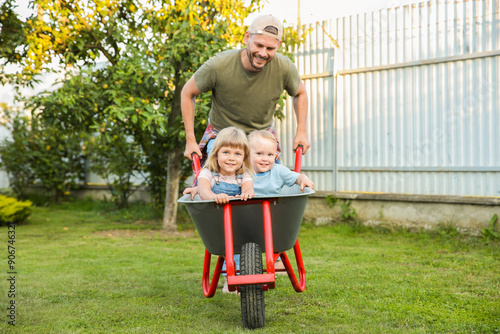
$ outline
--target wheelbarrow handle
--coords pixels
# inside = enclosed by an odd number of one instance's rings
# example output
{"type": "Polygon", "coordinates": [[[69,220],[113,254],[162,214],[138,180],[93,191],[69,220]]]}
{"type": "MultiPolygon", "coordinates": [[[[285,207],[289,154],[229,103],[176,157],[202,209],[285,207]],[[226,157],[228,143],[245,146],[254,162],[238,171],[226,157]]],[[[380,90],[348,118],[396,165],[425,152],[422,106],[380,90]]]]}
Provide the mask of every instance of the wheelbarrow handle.
{"type": "Polygon", "coordinates": [[[294,171],[298,173],[300,173],[301,169],[301,164],[303,148],[303,145],[299,144],[296,149],[295,152],[296,155],[295,160],[295,167],[294,171]]]}
{"type": "Polygon", "coordinates": [[[200,159],[200,157],[194,151],[191,155],[193,163],[192,162],[194,173],[195,171],[196,178],[198,178],[198,176],[201,170],[200,159]]]}

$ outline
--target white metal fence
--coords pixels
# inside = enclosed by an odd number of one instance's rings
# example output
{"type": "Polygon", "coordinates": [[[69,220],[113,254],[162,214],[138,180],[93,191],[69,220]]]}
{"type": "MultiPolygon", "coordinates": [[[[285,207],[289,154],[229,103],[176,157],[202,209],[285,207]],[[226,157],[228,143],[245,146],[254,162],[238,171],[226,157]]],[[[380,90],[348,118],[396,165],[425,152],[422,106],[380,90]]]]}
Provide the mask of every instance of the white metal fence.
{"type": "MultiPolygon", "coordinates": [[[[467,196],[500,196],[500,17],[498,0],[466,1],[438,1],[434,0],[415,4],[322,22],[322,27],[340,44],[340,49],[334,49],[332,42],[319,25],[313,26],[313,33],[305,45],[297,51],[296,62],[308,89],[310,99],[309,131],[312,147],[304,160],[303,171],[312,177],[319,190],[467,196]]],[[[288,103],[285,122],[277,122],[278,133],[283,143],[285,164],[293,164],[288,150],[295,130],[293,111],[288,103]]]]}

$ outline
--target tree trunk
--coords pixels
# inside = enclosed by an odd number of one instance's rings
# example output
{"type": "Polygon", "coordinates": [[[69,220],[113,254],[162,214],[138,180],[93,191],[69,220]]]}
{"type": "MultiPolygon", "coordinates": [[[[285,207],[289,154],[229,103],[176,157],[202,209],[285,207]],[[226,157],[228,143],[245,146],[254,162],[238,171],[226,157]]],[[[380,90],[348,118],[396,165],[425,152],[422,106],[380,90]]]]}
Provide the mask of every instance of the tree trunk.
{"type": "Polygon", "coordinates": [[[177,231],[177,225],[176,221],[177,215],[177,202],[179,191],[179,184],[181,173],[181,160],[183,157],[183,152],[182,148],[175,148],[168,153],[167,182],[164,214],[163,221],[163,229],[171,231],[177,231]]]}
{"type": "MultiPolygon", "coordinates": [[[[172,231],[177,231],[177,225],[176,221],[177,215],[177,201],[179,193],[179,184],[181,173],[181,160],[184,152],[183,145],[178,145],[168,153],[168,162],[165,207],[163,221],[163,228],[172,231]]],[[[173,93],[172,106],[168,119],[168,123],[169,127],[182,126],[181,124],[178,124],[178,119],[181,114],[181,91],[185,83],[185,79],[180,75],[180,71],[176,71],[174,82],[175,82],[175,89],[173,93]]]]}

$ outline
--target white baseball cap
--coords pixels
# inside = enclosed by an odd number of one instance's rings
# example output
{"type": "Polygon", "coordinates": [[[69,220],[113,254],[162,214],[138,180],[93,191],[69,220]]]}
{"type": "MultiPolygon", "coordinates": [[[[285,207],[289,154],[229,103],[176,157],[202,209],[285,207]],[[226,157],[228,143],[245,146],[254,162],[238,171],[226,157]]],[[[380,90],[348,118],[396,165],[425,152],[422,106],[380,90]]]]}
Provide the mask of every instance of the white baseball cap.
{"type": "Polygon", "coordinates": [[[278,19],[269,13],[268,15],[261,15],[254,19],[251,24],[249,30],[250,34],[260,34],[268,36],[275,38],[280,42],[283,34],[283,30],[282,25],[278,19]]]}

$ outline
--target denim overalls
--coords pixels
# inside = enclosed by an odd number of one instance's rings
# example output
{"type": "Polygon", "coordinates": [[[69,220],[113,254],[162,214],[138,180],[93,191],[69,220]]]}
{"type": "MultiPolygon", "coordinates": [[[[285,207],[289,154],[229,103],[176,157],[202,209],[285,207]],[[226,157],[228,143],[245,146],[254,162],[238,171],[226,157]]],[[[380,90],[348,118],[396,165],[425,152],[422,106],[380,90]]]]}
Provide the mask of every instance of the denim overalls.
{"type": "Polygon", "coordinates": [[[243,177],[240,173],[237,177],[238,184],[227,183],[222,181],[219,181],[219,174],[216,172],[211,172],[213,177],[215,181],[214,185],[211,190],[216,194],[226,193],[228,196],[232,196],[241,195],[241,182],[243,177]]]}

